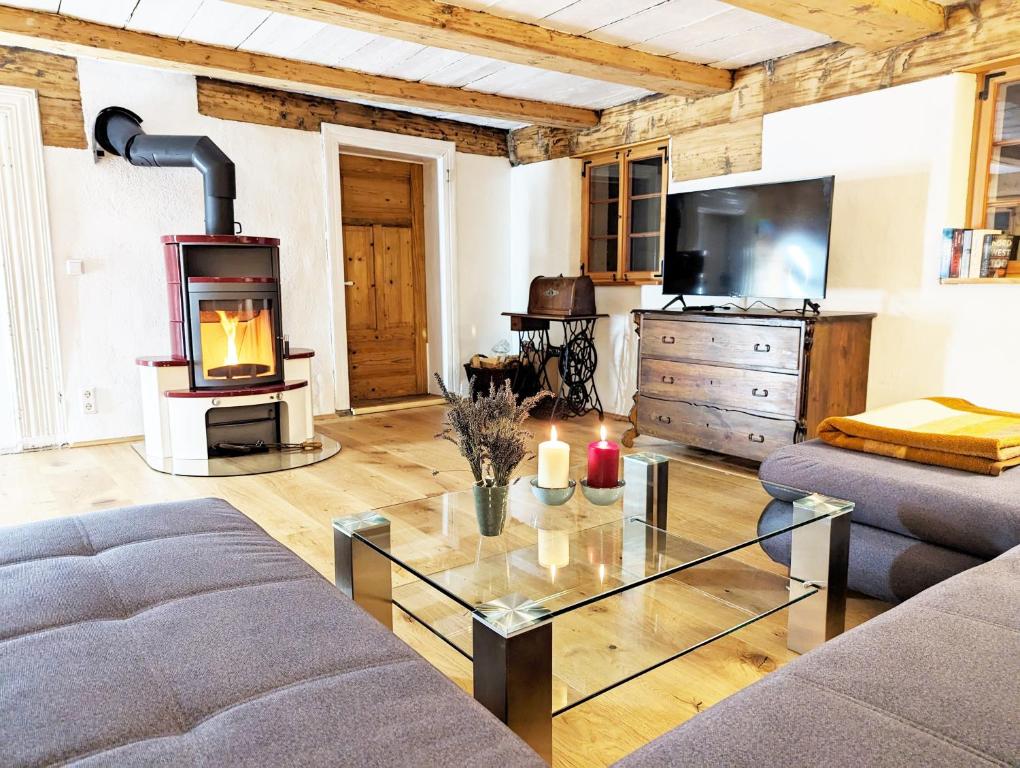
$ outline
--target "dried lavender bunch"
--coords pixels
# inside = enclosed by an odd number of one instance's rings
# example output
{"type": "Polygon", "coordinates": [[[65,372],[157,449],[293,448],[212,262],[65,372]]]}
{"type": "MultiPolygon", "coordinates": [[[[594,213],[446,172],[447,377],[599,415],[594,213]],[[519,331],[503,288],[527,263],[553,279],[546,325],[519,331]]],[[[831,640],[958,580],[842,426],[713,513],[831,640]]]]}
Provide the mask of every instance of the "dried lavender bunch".
{"type": "Polygon", "coordinates": [[[488,397],[475,398],[475,379],[470,380],[468,395],[463,397],[450,392],[440,376],[436,373],[435,378],[448,405],[447,418],[444,429],[437,437],[453,442],[468,461],[477,484],[490,486],[507,485],[514,470],[526,458],[534,436],[522,426],[533,408],[552,393],[545,391],[518,403],[508,380],[499,388],[492,382],[488,397]]]}

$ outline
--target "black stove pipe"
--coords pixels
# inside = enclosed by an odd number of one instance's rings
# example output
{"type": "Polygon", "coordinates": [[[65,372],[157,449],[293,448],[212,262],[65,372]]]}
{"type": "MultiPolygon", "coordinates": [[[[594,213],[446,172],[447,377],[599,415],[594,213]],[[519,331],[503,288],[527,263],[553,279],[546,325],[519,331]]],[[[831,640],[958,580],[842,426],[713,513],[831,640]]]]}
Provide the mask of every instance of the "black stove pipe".
{"type": "Polygon", "coordinates": [[[141,127],[141,118],[125,108],[113,106],[103,109],[97,116],[94,131],[95,140],[106,152],[123,157],[133,165],[151,167],[194,167],[202,173],[204,182],[206,235],[234,235],[234,211],[233,204],[236,194],[234,164],[212,140],[205,136],[147,135],[141,127]]]}

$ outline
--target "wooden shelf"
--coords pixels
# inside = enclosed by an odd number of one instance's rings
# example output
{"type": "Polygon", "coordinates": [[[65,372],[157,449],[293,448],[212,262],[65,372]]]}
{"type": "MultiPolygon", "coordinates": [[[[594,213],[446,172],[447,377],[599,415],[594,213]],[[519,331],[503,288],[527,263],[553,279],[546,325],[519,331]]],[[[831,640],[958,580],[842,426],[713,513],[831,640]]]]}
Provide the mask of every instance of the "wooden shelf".
{"type": "Polygon", "coordinates": [[[1020,277],[1006,277],[1002,278],[940,278],[941,284],[949,284],[958,285],[965,284],[976,285],[999,284],[1007,284],[1020,285],[1020,277]]]}

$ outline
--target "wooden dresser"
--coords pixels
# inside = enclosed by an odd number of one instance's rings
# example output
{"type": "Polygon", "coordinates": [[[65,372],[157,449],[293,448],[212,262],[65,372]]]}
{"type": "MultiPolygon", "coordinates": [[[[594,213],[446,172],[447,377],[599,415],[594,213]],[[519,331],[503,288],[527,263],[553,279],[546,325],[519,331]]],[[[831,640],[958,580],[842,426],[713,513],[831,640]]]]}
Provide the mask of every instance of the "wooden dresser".
{"type": "Polygon", "coordinates": [[[760,461],[778,448],[815,436],[820,421],[829,416],[854,414],[865,410],[873,313],[831,313],[804,316],[789,313],[753,312],[730,314],[641,310],[634,313],[640,339],[638,385],[630,418],[633,426],[622,438],[628,448],[639,434],[760,461]]]}

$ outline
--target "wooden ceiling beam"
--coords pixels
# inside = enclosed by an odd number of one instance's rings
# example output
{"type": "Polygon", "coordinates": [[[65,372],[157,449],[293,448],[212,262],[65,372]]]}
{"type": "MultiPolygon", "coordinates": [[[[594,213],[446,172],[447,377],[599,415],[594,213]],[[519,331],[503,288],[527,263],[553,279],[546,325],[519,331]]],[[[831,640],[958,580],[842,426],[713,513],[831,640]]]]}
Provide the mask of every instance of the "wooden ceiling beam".
{"type": "Polygon", "coordinates": [[[464,114],[499,118],[541,125],[578,128],[597,125],[599,115],[592,110],[432,85],[169,38],[121,29],[57,14],[32,11],[0,5],[0,43],[67,55],[78,55],[157,67],[266,87],[305,92],[336,99],[353,98],[434,109],[464,114]]]}
{"type": "Polygon", "coordinates": [[[235,3],[414,42],[558,72],[647,89],[653,92],[676,95],[703,95],[729,90],[733,78],[729,71],[643,52],[475,10],[431,0],[229,0],[235,3]]]}
{"type": "Polygon", "coordinates": [[[347,126],[454,142],[458,152],[488,156],[508,157],[507,130],[359,104],[200,77],[196,82],[198,110],[200,114],[220,119],[308,131],[319,132],[323,123],[347,126]]]}
{"type": "Polygon", "coordinates": [[[945,27],[945,7],[929,0],[725,0],[729,4],[827,35],[835,40],[872,51],[881,51],[943,31],[945,27]]]}

